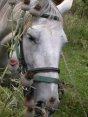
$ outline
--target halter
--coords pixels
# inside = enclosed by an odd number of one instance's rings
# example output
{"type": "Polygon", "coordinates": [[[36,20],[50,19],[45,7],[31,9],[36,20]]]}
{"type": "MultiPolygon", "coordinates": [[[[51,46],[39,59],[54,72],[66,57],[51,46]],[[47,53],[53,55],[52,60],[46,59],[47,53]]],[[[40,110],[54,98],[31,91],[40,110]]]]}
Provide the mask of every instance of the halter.
{"type": "MultiPolygon", "coordinates": [[[[60,70],[58,68],[52,67],[47,67],[39,68],[35,68],[28,70],[27,65],[24,58],[23,45],[23,33],[22,35],[23,29],[23,23],[26,11],[26,9],[22,9],[21,18],[20,16],[21,22],[20,24],[20,19],[17,25],[15,36],[19,33],[22,34],[21,38],[19,42],[20,47],[20,51],[19,53],[19,49],[16,45],[16,50],[17,56],[20,62],[20,72],[24,73],[22,74],[26,73],[26,75],[27,73],[26,78],[30,80],[31,79],[32,79],[37,82],[53,83],[59,84],[58,83],[58,79],[49,77],[39,76],[35,76],[36,73],[40,73],[55,72],[60,73],[60,70]]],[[[44,14],[40,17],[49,18],[50,16],[51,15],[45,14],[44,14]]],[[[52,16],[54,17],[51,16],[54,21],[55,20],[59,20],[60,19],[56,16],[52,16]]],[[[24,4],[26,4],[27,5],[29,1],[30,0],[24,0],[24,4]]]]}

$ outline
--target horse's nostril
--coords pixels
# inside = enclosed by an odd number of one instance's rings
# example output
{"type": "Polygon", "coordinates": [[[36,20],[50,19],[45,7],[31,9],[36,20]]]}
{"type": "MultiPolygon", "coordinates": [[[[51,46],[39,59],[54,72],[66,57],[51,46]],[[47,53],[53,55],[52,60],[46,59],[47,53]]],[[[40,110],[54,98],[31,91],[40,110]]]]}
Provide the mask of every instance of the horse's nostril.
{"type": "Polygon", "coordinates": [[[52,96],[49,100],[50,103],[54,103],[55,102],[55,98],[53,97],[52,96]]]}
{"type": "Polygon", "coordinates": [[[43,107],[45,104],[45,102],[43,101],[38,101],[36,106],[41,107],[43,107]]]}
{"type": "Polygon", "coordinates": [[[38,101],[36,105],[35,112],[36,117],[39,117],[44,115],[45,113],[45,108],[44,110],[45,106],[45,102],[43,101],[38,101]]]}

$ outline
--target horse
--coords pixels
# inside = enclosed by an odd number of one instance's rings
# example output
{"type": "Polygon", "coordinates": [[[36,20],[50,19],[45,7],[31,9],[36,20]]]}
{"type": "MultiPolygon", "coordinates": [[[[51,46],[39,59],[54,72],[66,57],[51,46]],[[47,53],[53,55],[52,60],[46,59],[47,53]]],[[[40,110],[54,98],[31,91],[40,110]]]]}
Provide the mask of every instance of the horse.
{"type": "MultiPolygon", "coordinates": [[[[20,80],[21,79],[20,83],[24,86],[25,104],[26,108],[25,117],[35,117],[33,116],[40,117],[38,116],[45,117],[50,117],[55,110],[57,109],[60,102],[58,92],[58,82],[59,76],[58,72],[59,70],[58,65],[59,67],[59,61],[62,48],[67,41],[67,38],[64,32],[63,27],[63,20],[61,14],[58,9],[52,1],[53,0],[29,0],[31,1],[25,0],[24,3],[26,5],[23,5],[23,2],[19,0],[13,9],[13,18],[14,20],[13,25],[14,23],[13,32],[15,35],[14,30],[16,27],[15,25],[18,24],[19,20],[16,20],[20,18],[19,15],[21,14],[22,8],[23,10],[27,9],[27,14],[26,12],[25,18],[29,13],[32,15],[32,19],[31,26],[30,26],[26,29],[22,35],[21,40],[21,46],[20,50],[23,62],[21,62],[22,67],[25,68],[25,71],[21,72],[20,80]]],[[[5,28],[0,28],[0,32],[4,32],[3,33],[0,37],[3,38],[2,42],[5,41],[10,40],[12,37],[11,27],[10,22],[9,24],[11,17],[12,9],[13,8],[8,5],[8,0],[4,6],[6,9],[7,7],[7,13],[3,8],[1,15],[3,20],[0,21],[0,25],[5,28]],[[3,13],[5,12],[4,16],[3,17],[3,13]],[[9,20],[8,22],[8,18],[9,16],[9,20]]],[[[9,62],[10,68],[14,68],[14,66],[19,64],[20,60],[19,61],[16,55],[16,51],[14,51],[11,57],[9,62]]],[[[19,67],[15,67],[16,70],[19,67]]]]}

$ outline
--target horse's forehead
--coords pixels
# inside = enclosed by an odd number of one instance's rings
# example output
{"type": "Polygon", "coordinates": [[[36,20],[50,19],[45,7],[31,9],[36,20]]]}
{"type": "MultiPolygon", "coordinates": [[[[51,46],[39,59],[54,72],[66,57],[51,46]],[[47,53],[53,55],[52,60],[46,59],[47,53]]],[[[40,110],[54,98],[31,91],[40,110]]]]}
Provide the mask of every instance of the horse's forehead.
{"type": "Polygon", "coordinates": [[[42,39],[45,34],[46,38],[49,34],[50,36],[52,31],[48,29],[50,28],[48,28],[40,25],[35,25],[34,27],[33,25],[31,29],[30,27],[27,31],[27,35],[28,34],[36,38],[42,37],[42,39]],[[42,35],[42,36],[41,37],[41,35],[42,35]]]}

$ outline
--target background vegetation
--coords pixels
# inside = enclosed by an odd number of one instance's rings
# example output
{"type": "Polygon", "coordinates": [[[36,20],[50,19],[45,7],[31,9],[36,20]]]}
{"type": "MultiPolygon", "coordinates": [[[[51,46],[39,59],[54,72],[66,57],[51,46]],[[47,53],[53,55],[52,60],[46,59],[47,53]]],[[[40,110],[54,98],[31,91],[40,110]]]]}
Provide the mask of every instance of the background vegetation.
{"type": "MultiPolygon", "coordinates": [[[[64,19],[65,31],[67,35],[69,41],[67,45],[64,47],[63,51],[65,58],[61,57],[60,64],[61,73],[60,76],[60,80],[64,81],[65,83],[65,95],[61,101],[61,102],[58,109],[54,115],[53,117],[88,117],[88,0],[75,0],[72,8],[70,12],[69,13],[64,15],[64,19]]],[[[3,88],[1,85],[0,87],[0,117],[23,117],[24,108],[23,103],[23,95],[22,90],[20,86],[17,88],[13,87],[13,89],[11,88],[3,88]]],[[[12,80],[11,83],[14,79],[14,75],[9,77],[13,79],[12,80]]],[[[9,76],[9,72],[7,77],[4,78],[7,79],[8,79],[9,76]]],[[[6,80],[7,83],[8,80],[6,80]]],[[[8,86],[11,87],[13,86],[8,86]]]]}

